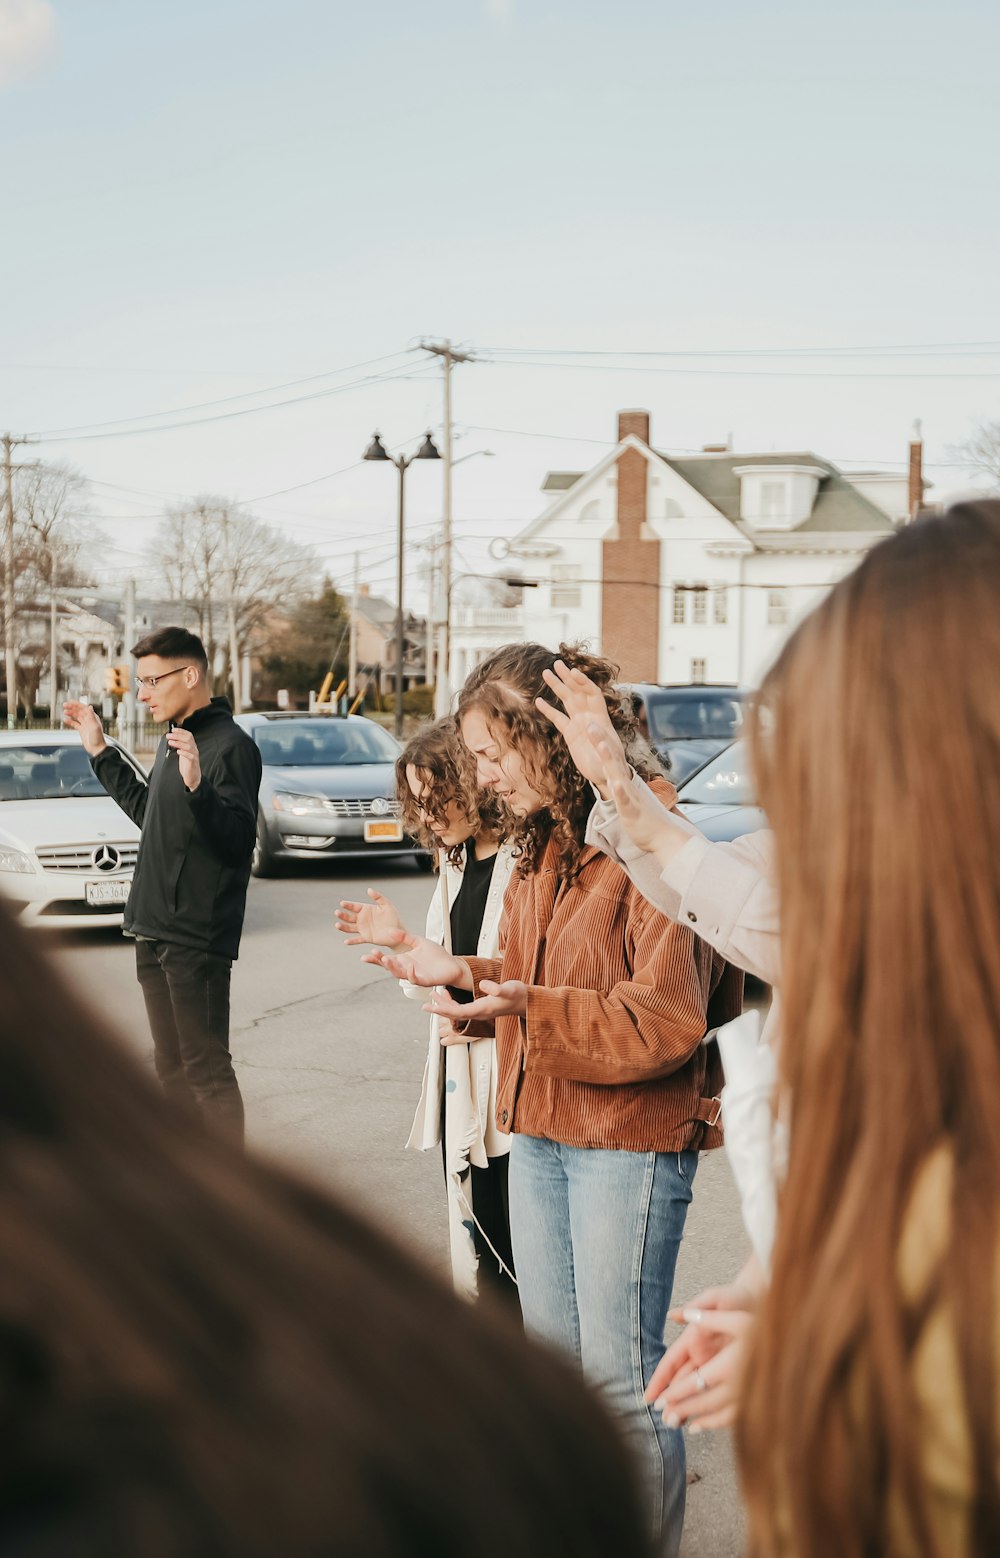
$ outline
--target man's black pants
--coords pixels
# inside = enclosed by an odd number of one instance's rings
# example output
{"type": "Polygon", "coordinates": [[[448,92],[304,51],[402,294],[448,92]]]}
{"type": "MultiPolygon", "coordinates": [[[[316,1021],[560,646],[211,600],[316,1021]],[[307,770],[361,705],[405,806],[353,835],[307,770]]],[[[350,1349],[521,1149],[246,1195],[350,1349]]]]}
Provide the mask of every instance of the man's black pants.
{"type": "Polygon", "coordinates": [[[244,1118],[243,1105],[229,1050],[230,960],[207,952],[164,941],[136,940],[137,977],[143,993],[153,1041],[156,1072],[167,1095],[194,1104],[230,1134],[242,1138],[244,1118]]]}

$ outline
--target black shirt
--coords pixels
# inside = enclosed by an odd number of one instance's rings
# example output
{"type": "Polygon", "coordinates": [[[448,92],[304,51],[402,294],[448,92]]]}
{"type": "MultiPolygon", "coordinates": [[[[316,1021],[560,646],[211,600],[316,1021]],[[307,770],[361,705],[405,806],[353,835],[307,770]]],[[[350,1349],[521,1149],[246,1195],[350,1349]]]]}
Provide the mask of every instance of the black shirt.
{"type": "MultiPolygon", "coordinates": [[[[469,839],[465,846],[465,859],[461,885],[450,909],[451,947],[456,956],[475,956],[476,954],[494,867],[497,857],[495,852],[481,859],[476,858],[473,841],[469,839]]],[[[452,990],[453,997],[464,1004],[472,999],[471,993],[463,990],[452,990]]]]}
{"type": "Polygon", "coordinates": [[[234,721],[229,703],[221,697],[189,714],[182,726],[194,735],[203,776],[197,790],[188,792],[180,776],[177,754],[163,737],[146,784],[109,744],[91,762],[105,789],[140,828],[142,835],[123,927],[125,934],[180,944],[231,959],[237,958],[255,835],[262,758],[255,741],[234,721]]]}

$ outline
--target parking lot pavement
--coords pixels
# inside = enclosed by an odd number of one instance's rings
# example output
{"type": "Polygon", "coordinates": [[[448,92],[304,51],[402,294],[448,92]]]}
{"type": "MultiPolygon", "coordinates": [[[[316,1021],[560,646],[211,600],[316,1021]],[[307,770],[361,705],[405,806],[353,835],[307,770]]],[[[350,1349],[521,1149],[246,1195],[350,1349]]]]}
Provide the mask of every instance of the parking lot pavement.
{"type": "MultiPolygon", "coordinates": [[[[360,949],[346,948],[333,927],[334,907],[341,898],[361,899],[370,885],[394,900],[410,927],[421,928],[434,879],[407,862],[385,862],[365,874],[355,861],[251,883],[241,955],[233,971],[232,1048],[247,1110],[248,1140],[259,1150],[299,1164],[384,1223],[442,1272],[447,1262],[446,1210],[438,1154],[402,1150],[419,1090],[426,1049],[426,1019],[416,1003],[405,1000],[385,973],[360,961],[360,949]]],[[[131,946],[116,933],[41,933],[62,970],[120,1032],[129,1046],[148,1058],[150,1045],[131,946]]],[[[725,1155],[713,1152],[701,1160],[674,1290],[681,1301],[733,1275],[744,1258],[745,1242],[725,1155]]],[[[735,1558],[742,1552],[742,1528],[728,1436],[706,1435],[689,1440],[689,1503],[682,1558],[735,1558]]]]}

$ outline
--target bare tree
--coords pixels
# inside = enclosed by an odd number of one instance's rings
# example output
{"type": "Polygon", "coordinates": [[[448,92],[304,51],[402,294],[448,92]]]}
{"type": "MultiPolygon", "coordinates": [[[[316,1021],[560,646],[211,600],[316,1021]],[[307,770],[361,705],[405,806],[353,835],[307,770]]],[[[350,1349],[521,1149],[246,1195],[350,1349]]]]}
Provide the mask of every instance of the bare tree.
{"type": "Polygon", "coordinates": [[[89,485],[80,473],[68,465],[33,461],[15,472],[13,482],[15,525],[15,619],[17,623],[19,680],[26,713],[36,703],[40,681],[50,662],[49,616],[53,587],[70,587],[84,578],[88,552],[101,538],[88,515],[89,485]]]}
{"type": "Polygon", "coordinates": [[[204,641],[211,665],[224,658],[227,681],[233,676],[226,623],[231,595],[237,648],[240,655],[250,650],[272,612],[313,592],[321,570],[314,553],[221,497],[207,495],[170,509],[156,531],[151,548],[154,561],[161,571],[171,600],[183,606],[204,641]]]}
{"type": "Polygon", "coordinates": [[[949,458],[963,464],[970,471],[987,478],[990,491],[1000,492],[1000,421],[994,422],[981,421],[969,437],[961,443],[950,447],[948,453],[949,458]]]}

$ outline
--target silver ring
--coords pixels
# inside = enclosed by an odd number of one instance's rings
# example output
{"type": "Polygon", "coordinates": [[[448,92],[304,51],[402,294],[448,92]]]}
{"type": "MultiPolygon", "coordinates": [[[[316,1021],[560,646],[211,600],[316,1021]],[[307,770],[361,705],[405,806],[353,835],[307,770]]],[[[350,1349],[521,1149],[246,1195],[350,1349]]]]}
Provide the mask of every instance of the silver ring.
{"type": "Polygon", "coordinates": [[[697,1390],[701,1393],[707,1391],[708,1385],[700,1369],[695,1369],[693,1377],[695,1381],[697,1390]]]}

